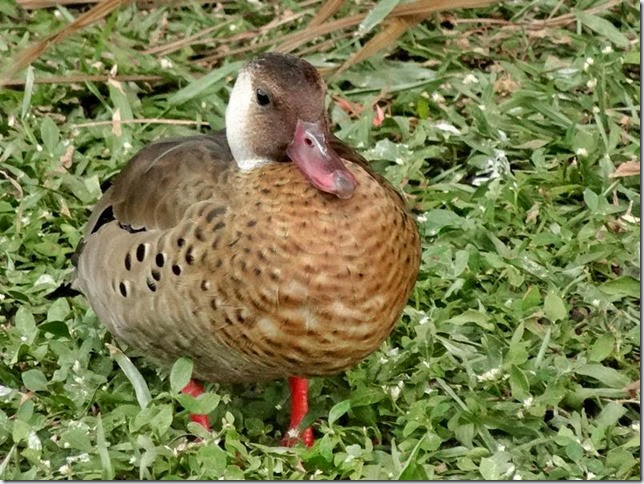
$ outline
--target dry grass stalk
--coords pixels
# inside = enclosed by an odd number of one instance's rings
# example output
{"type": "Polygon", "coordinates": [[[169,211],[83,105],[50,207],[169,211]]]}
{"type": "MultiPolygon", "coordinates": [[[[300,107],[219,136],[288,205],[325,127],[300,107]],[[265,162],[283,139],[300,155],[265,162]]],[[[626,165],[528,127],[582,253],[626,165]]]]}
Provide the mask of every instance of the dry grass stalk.
{"type": "Polygon", "coordinates": [[[309,24],[309,27],[314,27],[323,23],[337,12],[344,2],[343,0],[327,0],[318,11],[314,17],[309,24]]]}
{"type": "MultiPolygon", "coordinates": [[[[163,76],[153,75],[119,75],[115,76],[103,75],[91,75],[79,74],[77,75],[38,77],[34,79],[34,84],[67,84],[89,82],[107,82],[111,79],[120,82],[153,82],[165,80],[163,76]]],[[[4,85],[7,87],[18,87],[25,85],[25,80],[19,79],[6,81],[4,85]]]]}
{"type": "Polygon", "coordinates": [[[52,45],[62,41],[79,30],[101,19],[130,0],[103,0],[88,11],[80,15],[72,22],[58,31],[31,45],[19,52],[17,56],[8,63],[9,67],[0,74],[0,86],[4,86],[13,76],[29,65],[34,61],[46,50],[52,45]]]}

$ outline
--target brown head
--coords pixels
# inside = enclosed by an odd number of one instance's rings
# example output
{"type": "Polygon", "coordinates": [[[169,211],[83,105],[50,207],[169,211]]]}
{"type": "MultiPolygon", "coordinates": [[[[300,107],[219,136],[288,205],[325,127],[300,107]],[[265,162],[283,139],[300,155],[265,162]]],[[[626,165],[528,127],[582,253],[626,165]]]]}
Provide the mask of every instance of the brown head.
{"type": "Polygon", "coordinates": [[[355,177],[344,165],[341,159],[330,146],[330,136],[324,103],[326,87],[318,72],[311,64],[294,56],[275,53],[266,53],[254,58],[241,69],[230,98],[226,113],[226,132],[231,151],[240,169],[249,170],[268,162],[295,162],[302,173],[312,184],[322,191],[334,194],[341,198],[348,198],[352,195],[356,185],[355,177]]]}

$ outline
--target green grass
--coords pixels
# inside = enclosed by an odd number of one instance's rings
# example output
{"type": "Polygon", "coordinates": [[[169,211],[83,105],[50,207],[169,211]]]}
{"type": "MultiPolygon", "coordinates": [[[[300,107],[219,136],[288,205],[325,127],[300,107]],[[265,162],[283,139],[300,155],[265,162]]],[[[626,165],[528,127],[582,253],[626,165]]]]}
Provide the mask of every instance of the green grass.
{"type": "MultiPolygon", "coordinates": [[[[220,10],[194,3],[142,11],[128,5],[45,52],[28,76],[107,73],[161,75],[162,82],[35,84],[0,90],[0,479],[196,478],[301,479],[352,478],[479,479],[640,478],[639,392],[624,387],[640,378],[639,177],[611,177],[621,163],[640,160],[639,4],[627,1],[597,15],[579,14],[573,22],[544,29],[449,21],[436,15],[406,33],[387,54],[377,55],[329,81],[330,92],[370,108],[377,100],[388,114],[381,126],[373,127],[371,109],[354,118],[330,101],[333,129],[406,193],[419,222],[424,254],[419,279],[401,322],[383,347],[345,375],[311,381],[311,414],[317,439],[313,449],[277,447],[287,421],[288,393],[283,380],[259,385],[210,385],[202,402],[180,400],[176,390],[183,368],[177,367],[174,378],[130,350],[110,352],[114,343],[82,297],[49,301],[43,297],[69,276],[71,255],[103,181],[118,171],[135,151],[159,137],[220,129],[236,61],[248,58],[238,55],[208,71],[190,60],[224,37],[269,23],[277,9],[239,1],[220,10]],[[216,26],[204,43],[187,46],[162,58],[139,51],[216,26]],[[120,119],[159,118],[203,121],[202,127],[153,123],[87,126],[83,123],[111,120],[117,111],[120,119]],[[207,436],[188,420],[185,407],[209,411],[215,431],[207,436]]],[[[8,2],[0,3],[0,53],[5,60],[35,39],[64,25],[77,11],[62,8],[25,12],[8,2]]],[[[455,19],[486,17],[525,22],[549,18],[558,0],[514,2],[476,11],[455,12],[455,19]]],[[[307,58],[317,66],[338,66],[360,46],[356,38],[332,34],[336,41],[311,50],[307,58]]],[[[313,4],[300,20],[269,30],[267,39],[304,27],[320,4],[313,4]]],[[[585,1],[564,3],[554,16],[589,8],[602,2],[585,1]]],[[[357,7],[344,6],[338,15],[355,14],[357,7]]],[[[287,3],[294,14],[303,10],[294,2],[287,3]]]]}

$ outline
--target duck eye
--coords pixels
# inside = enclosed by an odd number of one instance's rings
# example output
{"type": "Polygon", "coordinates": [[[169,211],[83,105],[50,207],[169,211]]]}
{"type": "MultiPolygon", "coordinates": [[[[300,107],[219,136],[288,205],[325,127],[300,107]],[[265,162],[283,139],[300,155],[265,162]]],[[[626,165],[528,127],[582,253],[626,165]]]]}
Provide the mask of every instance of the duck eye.
{"type": "Polygon", "coordinates": [[[264,106],[269,104],[270,103],[270,99],[266,92],[261,89],[257,89],[256,92],[257,103],[261,106],[264,106]]]}

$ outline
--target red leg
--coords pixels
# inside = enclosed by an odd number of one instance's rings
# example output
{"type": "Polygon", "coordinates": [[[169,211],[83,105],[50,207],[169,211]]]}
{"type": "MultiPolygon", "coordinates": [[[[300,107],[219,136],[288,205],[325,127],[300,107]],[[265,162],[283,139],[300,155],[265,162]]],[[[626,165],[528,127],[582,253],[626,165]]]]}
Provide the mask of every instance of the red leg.
{"type": "Polygon", "coordinates": [[[306,447],[312,447],[314,440],[312,428],[308,427],[300,432],[299,428],[308,411],[308,380],[303,378],[293,377],[289,377],[289,383],[291,398],[291,417],[288,431],[282,442],[285,446],[295,446],[300,440],[306,447]]]}
{"type": "MultiPolygon", "coordinates": [[[[203,386],[197,381],[192,378],[189,383],[183,388],[182,392],[190,395],[196,398],[198,396],[204,392],[203,386]]],[[[190,417],[192,421],[199,424],[207,430],[210,431],[210,426],[208,416],[205,414],[191,414],[190,417]]]]}

